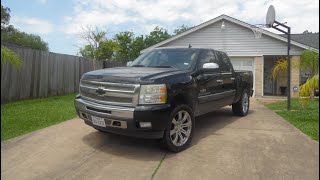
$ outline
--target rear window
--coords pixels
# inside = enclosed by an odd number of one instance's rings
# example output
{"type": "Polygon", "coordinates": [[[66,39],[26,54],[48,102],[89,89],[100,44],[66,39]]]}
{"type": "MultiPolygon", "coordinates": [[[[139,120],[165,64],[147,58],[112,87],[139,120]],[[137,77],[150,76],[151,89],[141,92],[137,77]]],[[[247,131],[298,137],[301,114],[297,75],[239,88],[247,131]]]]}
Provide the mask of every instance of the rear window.
{"type": "Polygon", "coordinates": [[[221,52],[219,52],[217,51],[216,53],[219,60],[219,64],[221,72],[231,72],[233,69],[233,67],[229,58],[225,53],[221,52]]]}

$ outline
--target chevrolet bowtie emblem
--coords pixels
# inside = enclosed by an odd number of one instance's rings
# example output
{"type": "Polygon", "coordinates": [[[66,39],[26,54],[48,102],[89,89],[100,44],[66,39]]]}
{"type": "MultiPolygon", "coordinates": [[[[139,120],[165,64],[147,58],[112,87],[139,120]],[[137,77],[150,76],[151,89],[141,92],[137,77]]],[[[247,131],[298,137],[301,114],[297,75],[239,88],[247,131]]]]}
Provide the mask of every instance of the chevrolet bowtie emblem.
{"type": "Polygon", "coordinates": [[[96,91],[96,92],[99,96],[103,96],[105,93],[106,92],[103,88],[99,87],[96,91]]]}

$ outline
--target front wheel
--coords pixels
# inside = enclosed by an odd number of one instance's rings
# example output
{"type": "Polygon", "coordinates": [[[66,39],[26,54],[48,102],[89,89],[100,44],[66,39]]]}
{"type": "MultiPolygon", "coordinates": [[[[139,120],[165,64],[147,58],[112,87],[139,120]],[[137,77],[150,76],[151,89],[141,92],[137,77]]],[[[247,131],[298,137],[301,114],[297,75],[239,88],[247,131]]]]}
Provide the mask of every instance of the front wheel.
{"type": "Polygon", "coordinates": [[[232,109],[234,114],[240,116],[246,116],[248,114],[250,103],[250,97],[247,90],[245,89],[242,94],[240,100],[236,103],[232,104],[232,109]]]}
{"type": "Polygon", "coordinates": [[[190,145],[194,130],[194,119],[193,114],[191,108],[185,105],[178,105],[172,112],[170,116],[170,121],[165,131],[163,139],[164,143],[169,150],[174,152],[178,152],[182,151],[188,147],[190,145]]]}

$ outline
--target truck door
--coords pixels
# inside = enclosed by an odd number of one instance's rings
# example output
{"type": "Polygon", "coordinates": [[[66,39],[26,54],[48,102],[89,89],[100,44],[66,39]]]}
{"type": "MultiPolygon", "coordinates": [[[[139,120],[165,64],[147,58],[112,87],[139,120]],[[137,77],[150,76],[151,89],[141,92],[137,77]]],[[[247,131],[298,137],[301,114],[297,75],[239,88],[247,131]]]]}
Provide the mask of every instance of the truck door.
{"type": "Polygon", "coordinates": [[[215,51],[216,54],[218,58],[218,63],[220,67],[220,71],[223,81],[222,85],[223,97],[224,100],[223,101],[224,106],[232,104],[236,93],[236,81],[235,74],[233,68],[233,67],[229,58],[224,52],[215,51]]]}
{"type": "Polygon", "coordinates": [[[197,82],[198,100],[196,112],[196,115],[199,115],[207,113],[212,111],[221,107],[221,102],[223,101],[222,96],[221,96],[224,90],[223,89],[223,78],[219,67],[215,69],[209,70],[211,69],[204,69],[203,66],[205,63],[216,63],[217,66],[218,64],[218,60],[213,50],[203,50],[201,54],[200,55],[198,63],[198,67],[199,74],[195,78],[196,84],[197,82]]]}

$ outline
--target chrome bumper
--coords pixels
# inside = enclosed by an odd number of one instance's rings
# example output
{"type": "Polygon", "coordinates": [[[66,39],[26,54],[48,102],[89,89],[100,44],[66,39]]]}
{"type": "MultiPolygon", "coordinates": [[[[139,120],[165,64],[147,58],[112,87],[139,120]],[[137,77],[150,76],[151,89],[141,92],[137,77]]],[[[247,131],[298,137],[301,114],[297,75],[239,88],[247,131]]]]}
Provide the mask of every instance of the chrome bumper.
{"type": "Polygon", "coordinates": [[[113,133],[118,134],[134,137],[152,139],[158,139],[163,137],[164,129],[167,123],[166,119],[168,119],[166,116],[171,113],[162,110],[169,107],[167,105],[163,105],[164,107],[160,109],[156,107],[138,107],[134,108],[128,107],[121,107],[109,105],[103,105],[83,99],[81,96],[77,96],[74,101],[77,113],[81,119],[83,119],[86,124],[100,130],[113,133]],[[94,125],[92,120],[93,116],[103,118],[105,122],[105,127],[94,125]],[[138,122],[152,122],[152,128],[143,128],[139,126],[138,122]],[[84,114],[87,117],[83,117],[84,114]]]}
{"type": "Polygon", "coordinates": [[[100,130],[113,133],[118,134],[134,137],[143,138],[154,139],[158,139],[163,137],[164,130],[168,123],[169,117],[171,110],[171,106],[167,104],[148,106],[126,107],[122,107],[110,105],[100,104],[84,99],[78,95],[74,101],[77,113],[84,122],[88,125],[100,130]],[[105,126],[94,125],[93,118],[103,118],[105,122],[105,126]],[[140,122],[151,122],[152,127],[140,127],[140,122]]]}

